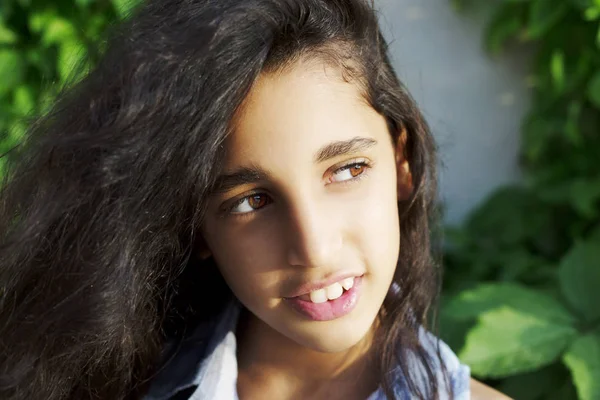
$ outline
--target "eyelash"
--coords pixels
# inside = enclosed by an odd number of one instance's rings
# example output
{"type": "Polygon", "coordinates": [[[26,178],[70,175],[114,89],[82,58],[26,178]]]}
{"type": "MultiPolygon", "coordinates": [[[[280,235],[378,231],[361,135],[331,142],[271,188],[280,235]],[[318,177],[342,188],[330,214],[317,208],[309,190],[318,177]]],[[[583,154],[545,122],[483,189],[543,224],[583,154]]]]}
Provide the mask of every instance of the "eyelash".
{"type": "MultiPolygon", "coordinates": [[[[355,177],[339,182],[329,182],[329,184],[340,184],[345,185],[355,183],[364,178],[370,168],[372,168],[372,164],[366,160],[362,159],[358,160],[354,160],[337,168],[332,175],[343,172],[353,167],[358,166],[365,168],[360,174],[355,177]]],[[[224,213],[227,216],[244,217],[255,213],[266,206],[263,206],[248,212],[233,212],[233,210],[245,201],[254,196],[266,194],[263,192],[253,192],[235,201],[230,205],[225,208],[224,213]]],[[[270,204],[273,201],[269,200],[266,205],[270,204]]]]}
{"type": "Polygon", "coordinates": [[[368,169],[372,167],[372,164],[371,164],[365,160],[361,159],[362,160],[355,160],[340,167],[336,169],[333,174],[339,173],[350,169],[356,166],[360,166],[365,168],[360,174],[356,176],[346,180],[337,182],[329,182],[330,184],[334,183],[339,184],[349,184],[354,183],[359,180],[365,177],[365,173],[366,173],[368,169]]]}

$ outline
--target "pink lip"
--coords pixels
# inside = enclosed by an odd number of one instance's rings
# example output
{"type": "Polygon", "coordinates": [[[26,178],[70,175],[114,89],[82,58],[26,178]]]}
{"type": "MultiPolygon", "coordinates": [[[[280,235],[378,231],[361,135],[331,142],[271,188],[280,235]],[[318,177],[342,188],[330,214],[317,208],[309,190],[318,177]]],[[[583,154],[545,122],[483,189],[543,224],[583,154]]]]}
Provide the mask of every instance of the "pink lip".
{"type": "Polygon", "coordinates": [[[284,299],[295,311],[308,318],[315,321],[327,321],[336,319],[344,316],[348,314],[355,308],[361,293],[362,276],[354,278],[354,284],[352,288],[344,292],[339,298],[322,303],[316,304],[310,301],[302,300],[297,297],[284,299]]]}
{"type": "Polygon", "coordinates": [[[309,293],[315,290],[322,289],[329,286],[334,283],[339,282],[347,278],[353,277],[355,278],[362,277],[362,273],[345,272],[330,276],[324,280],[317,282],[311,282],[300,286],[288,296],[285,296],[285,298],[290,298],[299,297],[309,293]]]}

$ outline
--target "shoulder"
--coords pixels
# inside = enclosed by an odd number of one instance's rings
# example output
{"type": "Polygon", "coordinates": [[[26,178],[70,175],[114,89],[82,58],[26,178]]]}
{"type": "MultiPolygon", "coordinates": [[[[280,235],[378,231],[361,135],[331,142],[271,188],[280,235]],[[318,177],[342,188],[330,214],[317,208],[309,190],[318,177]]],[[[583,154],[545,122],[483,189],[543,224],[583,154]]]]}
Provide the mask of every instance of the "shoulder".
{"type": "Polygon", "coordinates": [[[474,379],[471,379],[470,382],[471,400],[511,400],[511,398],[493,389],[474,379]]]}
{"type": "MultiPolygon", "coordinates": [[[[445,399],[452,398],[456,400],[466,400],[471,398],[470,373],[470,368],[461,362],[457,356],[447,344],[427,330],[421,327],[419,334],[419,341],[433,371],[436,377],[438,385],[440,389],[440,398],[445,399]]],[[[416,368],[418,372],[415,376],[426,386],[427,378],[427,374],[423,365],[416,368]]]]}

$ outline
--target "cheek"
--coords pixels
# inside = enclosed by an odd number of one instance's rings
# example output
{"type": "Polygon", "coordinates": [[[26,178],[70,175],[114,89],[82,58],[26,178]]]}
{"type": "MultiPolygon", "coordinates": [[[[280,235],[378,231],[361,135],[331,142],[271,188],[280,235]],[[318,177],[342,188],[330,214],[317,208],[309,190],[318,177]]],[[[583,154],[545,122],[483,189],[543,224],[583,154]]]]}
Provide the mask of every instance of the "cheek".
{"type": "Polygon", "coordinates": [[[357,243],[365,257],[377,267],[389,265],[395,267],[399,253],[400,233],[397,197],[394,175],[390,175],[395,171],[384,171],[365,188],[365,192],[360,207],[355,207],[352,211],[352,217],[348,219],[353,225],[351,231],[353,236],[352,240],[357,243]]]}
{"type": "Polygon", "coordinates": [[[275,250],[277,247],[276,238],[257,233],[259,228],[249,226],[242,230],[223,232],[218,232],[214,230],[209,244],[212,254],[221,273],[235,295],[244,303],[253,299],[277,296],[278,266],[281,264],[277,262],[278,257],[275,250]]]}

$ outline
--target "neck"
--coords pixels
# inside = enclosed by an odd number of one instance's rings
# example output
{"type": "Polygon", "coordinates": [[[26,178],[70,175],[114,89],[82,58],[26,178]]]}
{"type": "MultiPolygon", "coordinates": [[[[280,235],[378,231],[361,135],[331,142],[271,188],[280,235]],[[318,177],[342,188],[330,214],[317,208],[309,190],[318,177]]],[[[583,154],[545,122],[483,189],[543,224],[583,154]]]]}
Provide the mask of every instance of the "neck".
{"type": "MultiPolygon", "coordinates": [[[[366,398],[378,385],[375,360],[373,356],[373,347],[374,328],[356,345],[342,352],[328,353],[319,352],[303,346],[276,331],[251,313],[244,309],[239,321],[236,334],[238,345],[237,355],[239,375],[238,388],[239,392],[249,392],[247,384],[253,385],[264,394],[265,386],[277,386],[280,393],[283,389],[289,393],[293,391],[297,394],[308,395],[306,388],[310,388],[310,398],[316,398],[318,393],[324,394],[333,392],[339,396],[343,390],[353,394],[342,398],[366,398]]],[[[254,396],[244,396],[250,398],[254,396]]]]}

